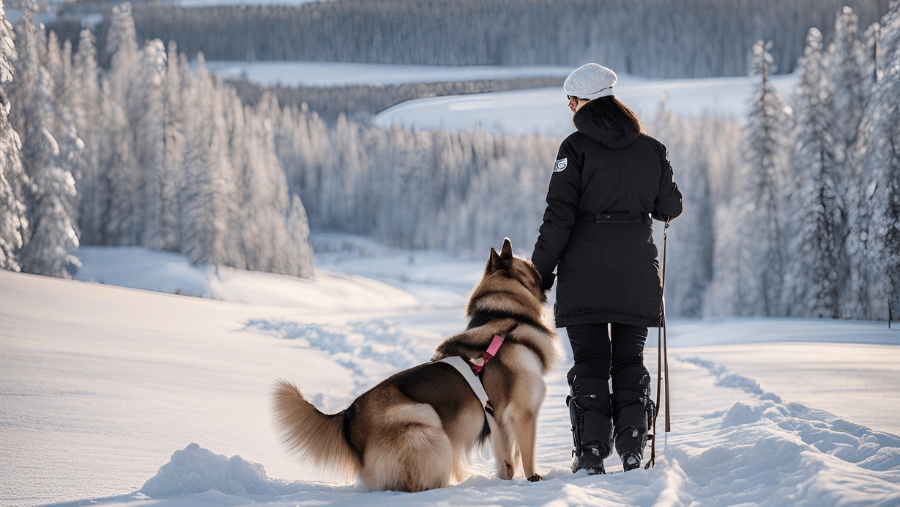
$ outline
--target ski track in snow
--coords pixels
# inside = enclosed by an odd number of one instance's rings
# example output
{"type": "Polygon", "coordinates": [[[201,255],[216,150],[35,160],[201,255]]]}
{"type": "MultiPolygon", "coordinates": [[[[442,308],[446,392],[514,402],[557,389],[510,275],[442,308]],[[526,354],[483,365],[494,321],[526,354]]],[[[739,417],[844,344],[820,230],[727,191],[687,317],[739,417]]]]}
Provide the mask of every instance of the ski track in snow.
{"type": "Polygon", "coordinates": [[[676,375],[683,376],[692,369],[694,375],[709,376],[714,386],[742,391],[750,396],[725,410],[713,412],[700,419],[689,431],[677,438],[667,457],[682,470],[690,484],[683,489],[695,500],[704,499],[702,505],[870,505],[897,506],[900,500],[900,437],[873,430],[800,403],[783,402],[777,394],[763,391],[756,380],[730,373],[723,365],[693,357],[677,361],[676,375]],[[841,475],[825,472],[826,470],[839,471],[841,475]]]}
{"type": "MultiPolygon", "coordinates": [[[[397,372],[428,360],[434,352],[434,347],[427,346],[428,341],[415,334],[401,332],[390,319],[374,319],[363,321],[352,321],[343,326],[312,323],[301,323],[281,321],[251,320],[245,328],[255,330],[286,340],[296,340],[299,347],[318,349],[328,353],[329,357],[349,371],[356,386],[347,396],[348,401],[354,399],[383,379],[397,372]]],[[[309,398],[315,405],[326,402],[320,394],[309,398]]]]}

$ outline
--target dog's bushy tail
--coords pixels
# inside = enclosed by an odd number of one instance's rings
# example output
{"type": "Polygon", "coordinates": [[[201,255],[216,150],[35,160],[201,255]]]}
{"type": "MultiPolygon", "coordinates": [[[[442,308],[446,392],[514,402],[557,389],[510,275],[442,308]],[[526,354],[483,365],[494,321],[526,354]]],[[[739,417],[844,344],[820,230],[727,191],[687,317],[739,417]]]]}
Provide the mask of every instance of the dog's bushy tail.
{"type": "Polygon", "coordinates": [[[293,451],[302,453],[304,457],[323,468],[343,473],[348,476],[358,473],[361,464],[359,455],[349,444],[344,435],[345,412],[329,415],[323,413],[305,399],[295,385],[279,379],[274,395],[274,407],[276,423],[281,430],[284,443],[293,451]]]}

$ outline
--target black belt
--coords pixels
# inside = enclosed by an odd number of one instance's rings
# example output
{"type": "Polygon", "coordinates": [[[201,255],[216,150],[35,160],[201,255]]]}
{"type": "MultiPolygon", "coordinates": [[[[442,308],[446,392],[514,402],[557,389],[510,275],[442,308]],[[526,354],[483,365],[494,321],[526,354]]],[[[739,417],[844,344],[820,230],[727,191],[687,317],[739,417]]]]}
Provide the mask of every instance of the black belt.
{"type": "Polygon", "coordinates": [[[645,221],[645,217],[650,218],[646,213],[604,213],[602,214],[581,214],[578,219],[580,221],[588,221],[598,223],[606,223],[629,224],[640,223],[645,221]]]}

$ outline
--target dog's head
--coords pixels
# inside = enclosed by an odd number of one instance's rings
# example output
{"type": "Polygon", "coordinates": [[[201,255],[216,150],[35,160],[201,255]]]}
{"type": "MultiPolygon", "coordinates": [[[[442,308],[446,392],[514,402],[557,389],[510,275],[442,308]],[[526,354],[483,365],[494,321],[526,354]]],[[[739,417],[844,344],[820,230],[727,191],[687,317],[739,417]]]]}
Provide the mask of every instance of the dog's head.
{"type": "Polygon", "coordinates": [[[541,278],[531,260],[514,257],[510,240],[506,238],[499,253],[492,247],[483,276],[476,286],[470,299],[467,312],[470,316],[475,310],[516,311],[520,313],[524,306],[529,312],[540,311],[540,304],[547,300],[541,288],[541,278]]]}

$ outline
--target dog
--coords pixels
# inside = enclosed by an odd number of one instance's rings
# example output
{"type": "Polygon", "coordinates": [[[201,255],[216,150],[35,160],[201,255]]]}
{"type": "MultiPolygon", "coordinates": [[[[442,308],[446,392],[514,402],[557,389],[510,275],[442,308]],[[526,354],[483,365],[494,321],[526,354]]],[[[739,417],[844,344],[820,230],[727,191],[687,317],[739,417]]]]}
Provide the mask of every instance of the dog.
{"type": "Polygon", "coordinates": [[[278,381],[274,395],[275,419],[286,445],[321,467],[357,476],[368,489],[414,492],[449,486],[451,479],[462,481],[466,476],[466,467],[472,449],[489,439],[500,479],[512,479],[520,457],[528,481],[541,481],[535,462],[537,418],[547,390],[543,378],[552,367],[558,354],[557,334],[542,322],[542,303],[546,301],[539,274],[530,260],[513,257],[511,242],[506,238],[499,254],[491,247],[489,260],[467,303],[468,329],[441,342],[431,361],[394,374],[357,398],[346,410],[328,416],[304,399],[297,387],[283,380],[278,381]],[[461,373],[440,359],[458,356],[470,362],[482,358],[495,336],[503,337],[503,343],[479,374],[481,382],[491,404],[487,410],[461,373]]]}

